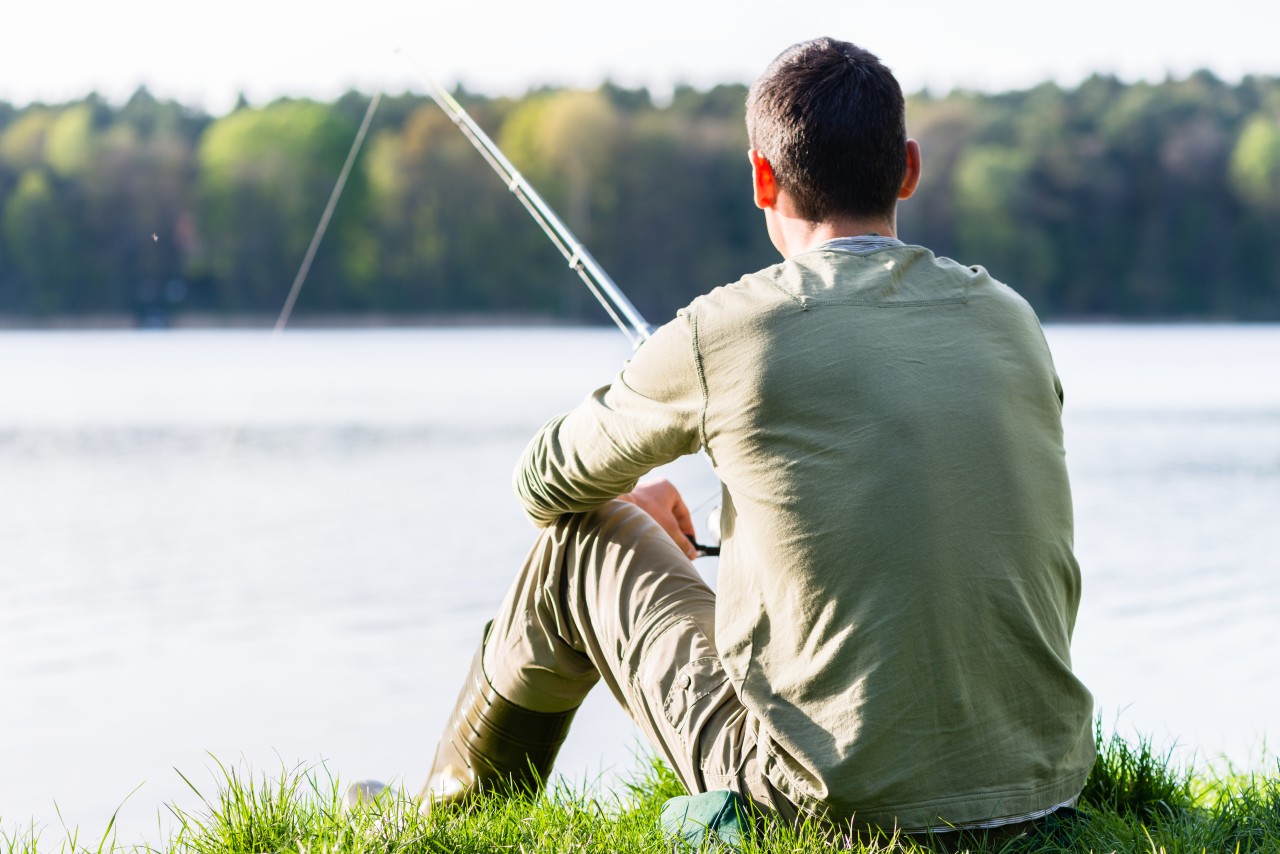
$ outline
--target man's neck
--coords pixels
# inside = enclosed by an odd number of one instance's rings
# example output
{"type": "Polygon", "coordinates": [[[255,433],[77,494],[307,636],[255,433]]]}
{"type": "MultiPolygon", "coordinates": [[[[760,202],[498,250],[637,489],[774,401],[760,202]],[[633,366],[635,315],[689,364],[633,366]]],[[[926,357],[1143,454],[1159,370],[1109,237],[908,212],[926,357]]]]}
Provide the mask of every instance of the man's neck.
{"type": "Polygon", "coordinates": [[[769,230],[775,246],[785,259],[806,252],[832,239],[865,235],[874,235],[884,237],[896,237],[896,216],[883,219],[843,219],[818,223],[813,223],[772,209],[773,215],[769,230]]]}

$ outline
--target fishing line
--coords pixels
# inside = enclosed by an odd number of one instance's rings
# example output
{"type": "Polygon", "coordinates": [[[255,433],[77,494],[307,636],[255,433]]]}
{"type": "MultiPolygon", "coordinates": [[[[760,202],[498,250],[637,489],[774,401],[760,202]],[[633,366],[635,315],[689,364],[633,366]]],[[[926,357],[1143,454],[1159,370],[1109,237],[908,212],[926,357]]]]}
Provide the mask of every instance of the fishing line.
{"type": "MultiPolygon", "coordinates": [[[[383,93],[378,89],[371,98],[364,115],[307,249],[300,264],[284,303],[270,334],[270,341],[274,342],[283,331],[290,317],[299,295],[344,189],[355,161],[364,143],[369,128],[383,93]]],[[[229,429],[220,455],[224,460],[235,444],[242,428],[245,417],[243,411],[229,429]]]]}
{"type": "Polygon", "coordinates": [[[273,335],[280,333],[288,321],[301,288],[308,274],[319,246],[327,229],[337,203],[344,189],[353,165],[363,143],[382,94],[380,90],[372,96],[356,135],[307,250],[296,274],[290,290],[272,331],[273,335]]]}

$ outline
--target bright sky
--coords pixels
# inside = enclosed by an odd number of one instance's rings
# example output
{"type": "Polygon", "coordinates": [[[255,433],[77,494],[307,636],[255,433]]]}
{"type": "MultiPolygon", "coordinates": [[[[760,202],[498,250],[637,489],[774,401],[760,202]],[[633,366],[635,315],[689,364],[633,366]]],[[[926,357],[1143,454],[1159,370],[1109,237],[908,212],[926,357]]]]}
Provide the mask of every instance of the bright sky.
{"type": "Polygon", "coordinates": [[[1273,0],[1218,0],[1210,5],[1159,3],[1154,0],[1074,0],[1068,3],[1002,0],[926,0],[868,3],[851,0],[778,0],[772,3],[670,0],[612,4],[595,0],[496,0],[490,3],[429,0],[361,0],[336,4],[313,0],[221,0],[210,3],[138,0],[7,0],[0,22],[0,102],[72,101],[95,89],[117,103],[144,82],[154,93],[219,113],[228,110],[241,90],[256,104],[284,95],[330,98],[352,86],[367,91],[384,84],[393,92],[421,88],[404,62],[393,57],[396,48],[447,85],[457,81],[482,92],[518,94],[531,84],[594,85],[607,76],[625,85],[648,85],[660,94],[679,81],[703,86],[718,82],[750,81],[785,45],[819,35],[834,35],[866,46],[894,69],[908,92],[927,86],[941,93],[958,86],[994,91],[1024,87],[1050,78],[1071,86],[1094,71],[1112,72],[1127,80],[1182,76],[1202,66],[1233,82],[1245,73],[1280,75],[1280,5],[1273,0]]]}

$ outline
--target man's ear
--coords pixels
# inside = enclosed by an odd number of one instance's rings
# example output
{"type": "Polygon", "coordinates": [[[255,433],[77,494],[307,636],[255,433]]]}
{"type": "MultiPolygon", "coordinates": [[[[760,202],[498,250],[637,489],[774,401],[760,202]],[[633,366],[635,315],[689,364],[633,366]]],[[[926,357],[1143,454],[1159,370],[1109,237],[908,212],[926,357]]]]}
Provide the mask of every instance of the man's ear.
{"type": "Polygon", "coordinates": [[[771,208],[776,204],[778,193],[778,188],[771,164],[758,149],[750,149],[748,153],[752,168],[754,202],[757,207],[763,209],[771,208]]]}
{"type": "Polygon", "coordinates": [[[907,139],[906,144],[906,168],[901,186],[898,193],[898,199],[905,200],[912,196],[917,188],[921,174],[922,165],[920,144],[914,139],[907,139]]]}

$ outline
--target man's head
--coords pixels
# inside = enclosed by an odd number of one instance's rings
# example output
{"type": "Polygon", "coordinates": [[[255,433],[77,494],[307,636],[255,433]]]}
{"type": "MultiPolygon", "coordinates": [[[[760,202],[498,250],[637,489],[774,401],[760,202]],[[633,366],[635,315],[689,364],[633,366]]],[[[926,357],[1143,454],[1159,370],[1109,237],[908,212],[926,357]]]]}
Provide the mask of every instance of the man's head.
{"type": "Polygon", "coordinates": [[[746,114],[750,145],[768,161],[779,189],[788,194],[798,216],[814,224],[844,219],[875,220],[893,217],[908,166],[904,98],[894,75],[872,54],[852,44],[828,38],[820,38],[792,46],[782,53],[750,88],[746,114]]]}

